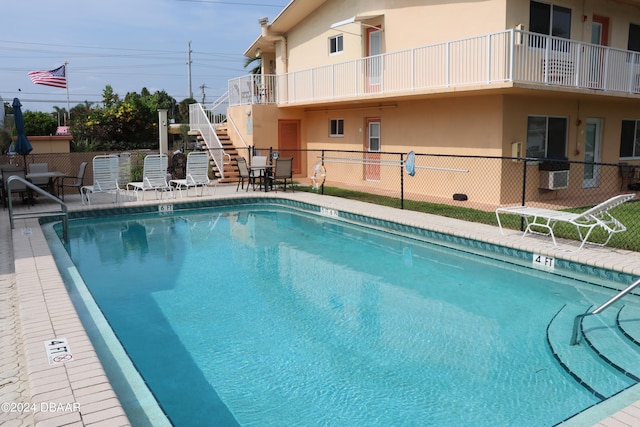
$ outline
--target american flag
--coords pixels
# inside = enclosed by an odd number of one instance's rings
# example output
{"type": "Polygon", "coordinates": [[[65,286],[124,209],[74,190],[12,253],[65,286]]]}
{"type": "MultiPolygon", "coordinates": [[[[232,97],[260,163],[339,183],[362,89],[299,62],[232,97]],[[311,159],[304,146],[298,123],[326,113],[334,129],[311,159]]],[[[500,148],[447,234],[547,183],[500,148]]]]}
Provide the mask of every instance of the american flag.
{"type": "Polygon", "coordinates": [[[60,88],[66,88],[67,86],[66,72],[65,65],[63,65],[58,68],[48,71],[33,71],[28,73],[29,78],[31,79],[34,84],[38,84],[60,88]]]}

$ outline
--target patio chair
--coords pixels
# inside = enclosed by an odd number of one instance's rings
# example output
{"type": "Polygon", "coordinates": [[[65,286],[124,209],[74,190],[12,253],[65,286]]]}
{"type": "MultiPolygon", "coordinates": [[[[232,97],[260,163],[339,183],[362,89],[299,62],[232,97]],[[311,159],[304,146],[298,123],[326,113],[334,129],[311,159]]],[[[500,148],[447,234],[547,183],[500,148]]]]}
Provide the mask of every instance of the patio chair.
{"type": "Polygon", "coordinates": [[[265,182],[267,161],[267,156],[253,156],[251,163],[250,175],[250,180],[253,185],[255,191],[256,182],[258,180],[260,189],[265,182]]]}
{"type": "Polygon", "coordinates": [[[25,184],[17,181],[13,182],[10,191],[7,185],[7,181],[10,176],[18,176],[25,180],[25,174],[24,169],[11,165],[2,165],[0,171],[2,182],[2,192],[3,208],[6,208],[8,204],[8,200],[12,195],[14,193],[19,193],[24,204],[24,202],[28,199],[24,196],[28,196],[29,191],[25,184]]]}
{"type": "Polygon", "coordinates": [[[57,193],[59,197],[61,197],[64,202],[64,192],[65,188],[76,188],[80,195],[82,196],[82,192],[81,189],[84,184],[84,178],[88,162],[82,162],[79,167],[77,175],[73,176],[63,176],[58,179],[58,186],[57,193]]]}
{"type": "MultiPolygon", "coordinates": [[[[49,172],[48,163],[33,163],[29,165],[29,173],[35,174],[36,173],[45,173],[49,172]]],[[[38,178],[33,178],[30,180],[32,184],[45,189],[50,190],[50,177],[40,177],[38,178]]]]}
{"type": "Polygon", "coordinates": [[[197,188],[201,187],[200,197],[204,194],[205,187],[208,192],[208,187],[211,182],[208,175],[209,171],[209,156],[207,152],[203,151],[195,151],[189,153],[186,157],[186,178],[182,179],[174,179],[170,180],[169,184],[173,184],[179,191],[182,198],[182,189],[186,188],[187,197],[190,188],[195,186],[197,196],[197,188]]]}
{"type": "Polygon", "coordinates": [[[168,158],[166,154],[149,154],[144,158],[143,167],[143,181],[139,182],[130,182],[126,184],[127,192],[133,191],[136,197],[136,200],[140,200],[140,195],[142,192],[142,200],[144,200],[144,193],[147,191],[154,191],[157,197],[158,193],[162,194],[166,192],[173,193],[173,187],[170,186],[167,180],[167,176],[168,158]]]}
{"type": "Polygon", "coordinates": [[[634,193],[615,196],[581,213],[576,213],[547,209],[523,206],[502,207],[496,208],[496,216],[501,233],[503,232],[499,214],[511,214],[518,215],[524,218],[526,223],[526,228],[522,236],[523,239],[528,233],[550,235],[555,246],[557,244],[553,230],[556,224],[560,222],[574,225],[577,229],[581,240],[579,250],[587,243],[604,246],[608,243],[613,234],[626,231],[626,227],[609,213],[610,210],[623,203],[634,198],[634,193]],[[589,242],[588,238],[596,227],[603,229],[607,234],[606,240],[602,243],[589,242]]]}
{"type": "Polygon", "coordinates": [[[91,195],[98,193],[107,193],[113,195],[113,201],[117,203],[120,192],[120,188],[118,185],[118,157],[115,155],[98,155],[93,158],[93,185],[85,186],[80,186],[80,190],[83,206],[86,201],[90,206],[91,202],[91,195]]]}
{"type": "MultiPolygon", "coordinates": [[[[292,165],[293,157],[280,157],[276,159],[273,175],[271,178],[272,182],[271,181],[272,187],[276,180],[283,180],[283,191],[286,191],[287,181],[288,180],[292,190],[294,193],[294,189],[292,181],[292,165]]],[[[277,185],[276,190],[277,192],[277,185]]]]}
{"type": "Polygon", "coordinates": [[[239,175],[238,185],[236,190],[237,192],[241,185],[244,190],[244,186],[245,178],[247,181],[247,192],[251,181],[251,176],[245,157],[237,157],[237,164],[239,175]]]}

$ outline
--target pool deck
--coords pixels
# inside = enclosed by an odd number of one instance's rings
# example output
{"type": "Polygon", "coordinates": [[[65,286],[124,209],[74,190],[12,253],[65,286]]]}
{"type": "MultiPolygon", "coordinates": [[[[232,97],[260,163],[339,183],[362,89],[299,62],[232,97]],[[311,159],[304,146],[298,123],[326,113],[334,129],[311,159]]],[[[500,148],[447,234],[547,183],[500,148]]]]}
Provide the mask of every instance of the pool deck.
{"type": "MultiPolygon", "coordinates": [[[[7,427],[22,426],[121,426],[131,425],[107,377],[94,348],[75,310],[39,225],[37,219],[19,219],[11,231],[7,209],[0,216],[0,339],[2,345],[0,349],[0,424],[7,427]],[[48,341],[66,337],[73,360],[59,363],[47,354],[45,345],[48,341]]],[[[506,229],[504,235],[500,234],[498,227],[473,223],[305,192],[236,192],[236,185],[219,185],[214,195],[197,198],[282,197],[318,205],[331,209],[346,211],[496,244],[640,276],[640,253],[608,248],[589,246],[579,251],[568,252],[566,246],[554,247],[549,238],[541,236],[521,237],[521,233],[506,229]]],[[[584,426],[590,424],[603,427],[640,426],[640,384],[622,393],[616,404],[606,402],[590,411],[589,419],[600,419],[598,412],[603,414],[600,422],[585,424],[584,419],[569,420],[566,425],[584,426]]],[[[91,206],[81,206],[79,195],[66,196],[69,211],[113,207],[108,195],[98,195],[91,206]]],[[[41,197],[39,203],[32,207],[19,204],[15,211],[50,209],[55,205],[42,202],[41,197]]],[[[118,203],[124,206],[159,203],[152,194],[147,194],[147,201],[118,203]]]]}

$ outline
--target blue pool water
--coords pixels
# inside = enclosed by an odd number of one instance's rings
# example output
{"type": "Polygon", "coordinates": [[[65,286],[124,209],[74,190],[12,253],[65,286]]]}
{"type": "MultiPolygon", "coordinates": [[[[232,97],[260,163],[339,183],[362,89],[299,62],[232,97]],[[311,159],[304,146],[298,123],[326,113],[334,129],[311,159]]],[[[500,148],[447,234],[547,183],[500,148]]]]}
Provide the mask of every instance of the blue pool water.
{"type": "Polygon", "coordinates": [[[71,221],[68,251],[85,283],[134,364],[175,426],[223,425],[260,426],[320,425],[349,426],[427,425],[432,426],[551,426],[600,401],[563,372],[546,343],[545,330],[558,310],[583,310],[610,297],[612,292],[580,282],[411,239],[299,211],[266,206],[232,208],[71,221]]]}

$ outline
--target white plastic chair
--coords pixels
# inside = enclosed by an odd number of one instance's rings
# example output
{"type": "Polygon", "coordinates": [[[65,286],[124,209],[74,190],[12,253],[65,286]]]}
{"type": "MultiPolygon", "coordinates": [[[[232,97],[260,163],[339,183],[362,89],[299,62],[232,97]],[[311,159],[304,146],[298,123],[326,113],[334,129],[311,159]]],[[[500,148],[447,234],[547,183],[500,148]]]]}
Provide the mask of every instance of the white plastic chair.
{"type": "MultiPolygon", "coordinates": [[[[182,189],[186,187],[186,195],[188,196],[189,189],[192,187],[196,188],[196,195],[197,193],[197,188],[201,187],[200,197],[204,194],[204,190],[209,188],[211,181],[208,176],[209,170],[209,156],[207,152],[203,151],[194,151],[187,154],[186,171],[186,179],[174,179],[169,181],[169,184],[174,184],[179,191],[182,198],[182,189]]],[[[215,193],[215,187],[214,185],[214,195],[215,193]]]]}
{"type": "Polygon", "coordinates": [[[91,195],[97,193],[108,193],[113,195],[113,201],[117,204],[120,191],[118,184],[118,157],[114,155],[101,155],[93,157],[93,185],[86,186],[82,186],[80,191],[83,205],[85,204],[85,198],[89,206],[91,203],[91,195]]]}
{"type": "Polygon", "coordinates": [[[558,222],[568,223],[576,226],[581,240],[580,249],[587,243],[603,246],[608,243],[613,234],[626,231],[626,227],[609,213],[611,209],[635,197],[634,193],[615,196],[593,207],[582,213],[574,213],[549,209],[523,206],[502,207],[496,208],[496,216],[501,234],[503,232],[499,214],[515,214],[524,218],[527,226],[522,237],[523,238],[529,233],[537,233],[551,236],[553,243],[557,245],[553,230],[558,222]],[[588,238],[596,227],[602,228],[607,234],[606,240],[602,243],[588,242],[588,238]],[[536,229],[543,229],[543,233],[537,232],[536,229]]]}
{"type": "Polygon", "coordinates": [[[143,169],[143,181],[139,182],[129,182],[126,186],[128,194],[131,190],[139,201],[141,192],[143,201],[145,191],[154,191],[157,199],[158,193],[162,194],[166,192],[173,193],[173,187],[170,186],[167,180],[167,176],[168,158],[166,154],[149,154],[144,158],[143,169]]]}

